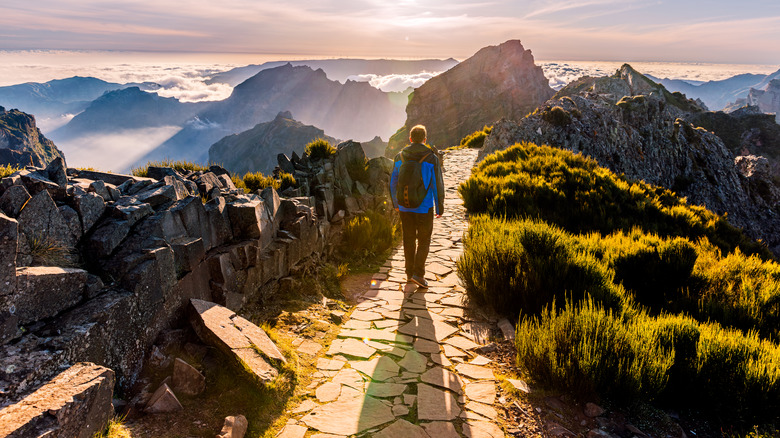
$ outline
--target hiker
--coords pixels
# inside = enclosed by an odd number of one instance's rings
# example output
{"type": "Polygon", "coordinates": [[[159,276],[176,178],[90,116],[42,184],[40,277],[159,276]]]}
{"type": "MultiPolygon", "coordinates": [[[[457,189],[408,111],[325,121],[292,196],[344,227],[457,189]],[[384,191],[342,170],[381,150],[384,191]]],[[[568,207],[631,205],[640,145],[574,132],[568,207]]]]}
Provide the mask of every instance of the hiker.
{"type": "Polygon", "coordinates": [[[417,125],[410,130],[410,143],[395,157],[390,186],[392,199],[395,209],[399,212],[402,226],[405,266],[407,281],[412,282],[423,288],[429,287],[425,278],[425,265],[430,246],[435,206],[436,218],[440,218],[443,212],[444,202],[444,189],[441,163],[437,152],[426,145],[427,133],[425,126],[417,125]]]}

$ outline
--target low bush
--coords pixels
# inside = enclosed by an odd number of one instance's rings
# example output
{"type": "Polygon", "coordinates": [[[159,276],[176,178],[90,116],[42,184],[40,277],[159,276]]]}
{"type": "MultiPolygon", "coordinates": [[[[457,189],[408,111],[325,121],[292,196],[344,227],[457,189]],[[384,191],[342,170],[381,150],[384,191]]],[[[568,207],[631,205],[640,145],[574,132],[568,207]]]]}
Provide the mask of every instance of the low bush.
{"type": "Polygon", "coordinates": [[[135,176],[144,177],[148,177],[148,167],[169,167],[174,169],[181,173],[202,171],[203,172],[209,171],[209,166],[206,166],[184,160],[178,160],[164,159],[160,161],[151,161],[144,165],[138,168],[132,168],[131,173],[135,176]]]}
{"type": "Polygon", "coordinates": [[[305,148],[304,153],[309,156],[310,159],[315,161],[327,158],[336,153],[336,148],[327,141],[323,139],[316,139],[306,145],[305,148]]]}
{"type": "Polygon", "coordinates": [[[483,129],[475,132],[463,138],[460,142],[460,147],[475,148],[481,148],[484,144],[485,140],[492,130],[492,126],[485,125],[483,129]]]}
{"type": "Polygon", "coordinates": [[[562,107],[558,106],[555,106],[550,109],[542,112],[540,117],[545,121],[555,126],[559,127],[563,127],[569,125],[572,121],[572,117],[570,113],[562,107]]]}
{"type": "Polygon", "coordinates": [[[271,176],[267,176],[260,172],[250,173],[245,174],[241,179],[244,187],[249,193],[253,193],[259,190],[261,190],[267,187],[272,187],[276,189],[280,189],[280,182],[271,176]]]}
{"type": "Polygon", "coordinates": [[[666,189],[641,182],[632,182],[598,165],[595,160],[564,150],[524,142],[486,157],[472,172],[472,176],[458,187],[467,209],[473,213],[488,213],[494,216],[541,218],[573,232],[587,232],[596,231],[606,234],[618,230],[627,230],[638,227],[648,233],[657,233],[663,236],[678,236],[694,239],[704,237],[727,253],[738,247],[746,254],[760,254],[765,260],[774,258],[766,247],[748,238],[738,229],[730,225],[726,219],[700,206],[688,205],[685,199],[666,189]]]}
{"type": "Polygon", "coordinates": [[[363,214],[352,218],[345,224],[339,250],[343,255],[354,258],[376,255],[387,250],[392,246],[396,228],[390,221],[390,220],[380,213],[370,210],[363,214]]]}
{"type": "Polygon", "coordinates": [[[295,178],[292,174],[285,172],[281,172],[280,175],[279,185],[278,190],[282,191],[288,188],[294,188],[297,186],[297,182],[295,178]]]}
{"type": "Polygon", "coordinates": [[[9,164],[7,165],[0,165],[0,178],[4,178],[20,170],[20,168],[9,164]]]}
{"type": "Polygon", "coordinates": [[[243,189],[245,193],[250,193],[250,191],[246,185],[243,179],[235,175],[231,175],[230,177],[234,185],[237,189],[243,189]]]}

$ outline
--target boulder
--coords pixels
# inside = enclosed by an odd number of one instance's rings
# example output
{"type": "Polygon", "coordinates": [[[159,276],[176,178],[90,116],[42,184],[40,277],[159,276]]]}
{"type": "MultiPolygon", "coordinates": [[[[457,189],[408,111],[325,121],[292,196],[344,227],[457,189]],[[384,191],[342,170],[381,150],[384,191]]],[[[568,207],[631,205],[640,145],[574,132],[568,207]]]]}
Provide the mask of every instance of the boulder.
{"type": "Polygon", "coordinates": [[[153,414],[160,413],[168,413],[180,411],[183,407],[171,389],[166,383],[162,383],[153,394],[147,403],[144,412],[153,414]]]}
{"type": "Polygon", "coordinates": [[[21,181],[27,189],[30,194],[34,196],[42,191],[48,191],[53,198],[62,198],[66,192],[66,190],[62,188],[57,184],[49,180],[47,175],[45,175],[37,171],[31,172],[27,171],[23,171],[20,174],[21,181]]]}
{"type": "Polygon", "coordinates": [[[80,240],[83,233],[82,223],[78,214],[74,209],[67,205],[63,205],[58,208],[64,220],[68,226],[72,235],[76,241],[80,240]]]}
{"type": "Polygon", "coordinates": [[[282,171],[290,174],[294,174],[296,170],[295,167],[291,161],[287,156],[287,155],[283,153],[279,153],[277,156],[277,160],[279,167],[282,171]]]}
{"type": "Polygon", "coordinates": [[[197,185],[199,193],[203,196],[206,196],[211,190],[215,188],[219,188],[221,185],[219,180],[215,174],[211,172],[207,172],[198,177],[195,181],[197,185]]]}
{"type": "Polygon", "coordinates": [[[14,438],[47,436],[56,437],[91,437],[102,430],[113,415],[114,411],[111,403],[115,380],[115,373],[110,369],[90,363],[77,363],[61,373],[52,380],[16,404],[0,409],[0,436],[14,438]]]}
{"type": "Polygon", "coordinates": [[[117,219],[126,221],[131,228],[133,226],[138,222],[148,216],[149,216],[155,213],[151,205],[147,203],[142,203],[130,197],[131,200],[129,205],[114,205],[114,206],[111,212],[112,217],[117,219]]]}
{"type": "Polygon", "coordinates": [[[269,364],[268,360],[280,362],[286,359],[261,328],[242,318],[227,308],[210,302],[191,298],[190,319],[193,327],[200,338],[206,343],[211,345],[224,353],[237,365],[237,369],[262,384],[266,384],[274,380],[278,375],[278,370],[269,364]]]}
{"type": "Polygon", "coordinates": [[[17,217],[24,206],[31,198],[30,194],[23,185],[12,185],[5,190],[0,198],[0,211],[11,217],[17,217]]]}
{"type": "Polygon", "coordinates": [[[180,177],[181,175],[174,169],[169,167],[165,167],[149,166],[147,176],[156,180],[161,180],[168,176],[180,177]]]}
{"type": "Polygon", "coordinates": [[[242,200],[227,204],[227,209],[233,236],[236,239],[256,239],[260,240],[262,246],[268,245],[273,238],[271,223],[263,200],[254,200],[240,199],[242,200]]]}
{"type": "Polygon", "coordinates": [[[105,200],[105,202],[110,202],[114,201],[113,197],[107,186],[105,182],[101,180],[93,181],[89,186],[87,190],[88,192],[95,193],[105,200]]]}
{"type": "Polygon", "coordinates": [[[78,177],[81,178],[95,181],[100,180],[113,185],[119,186],[128,181],[136,183],[144,181],[147,183],[151,183],[150,178],[137,177],[132,175],[104,172],[84,170],[78,170],[77,173],[78,177]]]}
{"type": "Polygon", "coordinates": [[[361,168],[366,164],[367,158],[360,143],[352,141],[347,141],[338,145],[334,163],[335,177],[338,184],[345,196],[352,195],[353,183],[357,175],[350,175],[350,169],[361,168]]]}
{"type": "Polygon", "coordinates": [[[59,313],[78,304],[84,297],[89,274],[81,269],[43,266],[19,268],[17,272],[17,292],[10,297],[10,301],[14,306],[21,325],[55,316],[59,313]]]}
{"type": "Polygon", "coordinates": [[[218,438],[243,438],[245,435],[248,428],[248,422],[245,416],[241,415],[236,416],[229,416],[225,418],[223,427],[217,437],[218,438]]]}
{"type": "Polygon", "coordinates": [[[8,217],[0,212],[0,305],[3,305],[4,297],[15,292],[16,288],[16,260],[18,244],[18,222],[14,219],[8,217]]]}
{"type": "Polygon", "coordinates": [[[130,226],[127,220],[110,219],[101,223],[90,238],[88,244],[89,249],[91,250],[95,257],[100,258],[106,257],[113,253],[114,251],[128,235],[130,231],[130,226]]]}
{"type": "Polygon", "coordinates": [[[23,232],[28,238],[39,239],[47,239],[57,244],[70,248],[74,247],[76,242],[68,225],[48,192],[44,190],[33,196],[27,203],[21,211],[18,217],[19,225],[19,230],[23,232]]]}
{"type": "Polygon", "coordinates": [[[75,197],[75,207],[81,219],[83,234],[86,234],[95,224],[102,215],[105,210],[105,202],[104,198],[95,193],[87,193],[75,197]]]}
{"type": "Polygon", "coordinates": [[[57,157],[49,163],[44,172],[48,177],[48,179],[55,183],[63,189],[66,189],[68,182],[64,160],[60,157],[57,157]]]}
{"type": "Polygon", "coordinates": [[[192,396],[198,395],[204,391],[206,382],[205,377],[196,369],[181,359],[177,358],[174,362],[174,368],[172,378],[172,382],[174,390],[179,393],[192,396]]]}
{"type": "Polygon", "coordinates": [[[170,242],[171,248],[173,249],[176,269],[177,274],[179,278],[188,272],[192,272],[200,262],[205,259],[206,253],[204,243],[202,238],[186,237],[177,238],[170,242]]]}

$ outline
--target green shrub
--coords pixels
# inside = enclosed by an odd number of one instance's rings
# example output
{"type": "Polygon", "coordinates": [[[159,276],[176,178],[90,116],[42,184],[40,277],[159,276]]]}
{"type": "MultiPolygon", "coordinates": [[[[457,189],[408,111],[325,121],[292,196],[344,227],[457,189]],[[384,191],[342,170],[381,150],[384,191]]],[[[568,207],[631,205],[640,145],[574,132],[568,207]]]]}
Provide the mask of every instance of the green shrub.
{"type": "Polygon", "coordinates": [[[209,166],[206,166],[184,160],[178,160],[164,159],[160,161],[151,161],[144,165],[138,168],[132,168],[131,173],[135,176],[144,177],[148,177],[148,167],[170,167],[181,173],[202,171],[205,172],[209,171],[209,166]]]}
{"type": "Polygon", "coordinates": [[[316,139],[306,145],[304,153],[309,156],[310,159],[315,161],[327,158],[336,153],[336,148],[327,141],[323,139],[316,139]]]}
{"type": "Polygon", "coordinates": [[[605,310],[587,298],[578,304],[567,303],[560,312],[553,305],[537,317],[520,319],[517,330],[516,343],[518,355],[518,364],[528,370],[537,379],[555,388],[571,390],[581,396],[606,395],[617,400],[632,400],[638,397],[653,398],[659,395],[666,385],[668,369],[672,366],[674,358],[670,351],[653,341],[656,335],[655,326],[639,323],[627,323],[611,311],[605,310]]]}
{"type": "Polygon", "coordinates": [[[245,193],[250,193],[250,191],[246,185],[243,179],[235,175],[231,175],[230,177],[233,183],[237,189],[243,189],[245,193]]]}
{"type": "Polygon", "coordinates": [[[555,126],[559,127],[563,127],[569,125],[572,121],[572,117],[570,113],[563,108],[559,106],[555,106],[550,109],[542,112],[540,117],[545,121],[555,126]]]}
{"type": "Polygon", "coordinates": [[[393,239],[396,230],[394,225],[383,214],[370,210],[364,214],[351,218],[345,225],[342,238],[339,249],[342,254],[354,257],[363,257],[367,255],[376,255],[385,251],[391,247],[393,243],[393,239]]]}
{"type": "Polygon", "coordinates": [[[572,232],[587,232],[596,231],[607,234],[617,230],[627,230],[638,227],[648,233],[657,233],[663,236],[682,236],[693,240],[704,236],[727,253],[738,247],[746,254],[759,254],[765,259],[771,259],[772,255],[766,247],[748,238],[724,218],[700,206],[692,206],[669,190],[641,182],[630,181],[598,165],[596,161],[571,152],[546,146],[522,143],[488,156],[472,171],[472,176],[458,187],[467,209],[473,213],[485,212],[494,216],[521,217],[537,217],[556,224],[572,232]]]}
{"type": "Polygon", "coordinates": [[[279,190],[282,191],[288,188],[294,188],[297,186],[297,182],[293,175],[289,173],[285,172],[280,172],[280,179],[278,183],[279,185],[279,190]]]}
{"type": "Polygon", "coordinates": [[[463,138],[460,142],[460,147],[477,148],[481,148],[484,144],[485,140],[492,130],[492,126],[485,125],[482,130],[475,132],[463,138]]]}
{"type": "Polygon", "coordinates": [[[10,164],[6,165],[0,165],[0,178],[4,178],[20,170],[20,168],[15,166],[11,166],[10,164]]]}
{"type": "Polygon", "coordinates": [[[280,189],[280,182],[271,176],[267,176],[260,172],[250,173],[245,174],[241,180],[243,185],[247,192],[252,193],[267,187],[272,187],[276,189],[280,189]]]}
{"type": "Polygon", "coordinates": [[[457,262],[458,274],[463,281],[470,297],[480,304],[487,304],[511,316],[521,313],[536,314],[552,302],[562,305],[567,297],[583,298],[588,293],[597,301],[610,308],[622,309],[626,298],[624,289],[614,282],[614,272],[590,253],[582,250],[574,237],[558,228],[539,221],[509,221],[481,216],[471,217],[471,225],[464,243],[464,252],[457,262]]]}

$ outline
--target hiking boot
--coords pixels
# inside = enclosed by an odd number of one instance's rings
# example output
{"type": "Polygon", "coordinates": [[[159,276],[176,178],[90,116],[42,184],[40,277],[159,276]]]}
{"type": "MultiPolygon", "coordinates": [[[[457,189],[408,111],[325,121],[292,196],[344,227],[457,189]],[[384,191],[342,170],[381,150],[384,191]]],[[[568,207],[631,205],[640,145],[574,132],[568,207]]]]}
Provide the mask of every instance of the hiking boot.
{"type": "Polygon", "coordinates": [[[428,288],[428,282],[422,277],[418,276],[414,275],[416,276],[412,276],[410,280],[417,285],[422,288],[428,288]]]}

